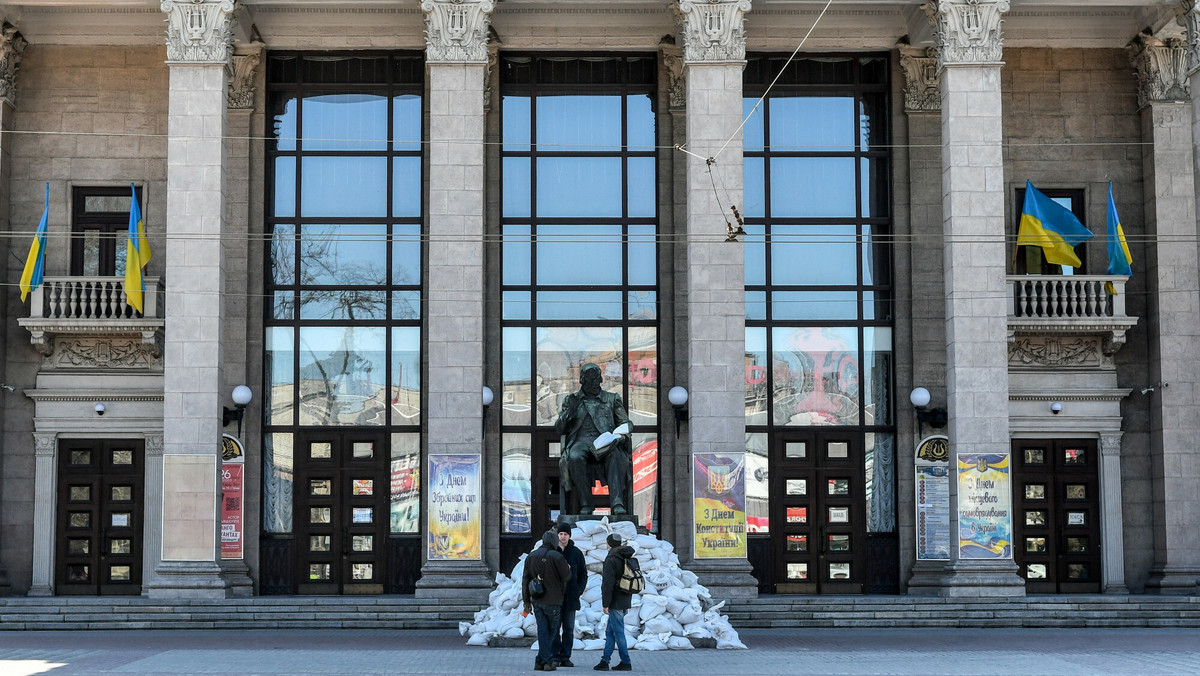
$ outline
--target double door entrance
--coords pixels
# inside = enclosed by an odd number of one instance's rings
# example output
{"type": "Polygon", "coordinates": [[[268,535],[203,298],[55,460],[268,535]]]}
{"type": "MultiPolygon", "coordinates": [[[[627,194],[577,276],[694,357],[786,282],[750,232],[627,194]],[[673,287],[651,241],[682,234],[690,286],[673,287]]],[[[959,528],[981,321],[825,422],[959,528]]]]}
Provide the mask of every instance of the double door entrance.
{"type": "Polygon", "coordinates": [[[137,440],[68,440],[59,441],[57,478],[55,588],[58,595],[135,595],[141,593],[142,557],[144,442],[137,440]]]}
{"type": "Polygon", "coordinates": [[[770,555],[774,560],[772,570],[775,593],[801,593],[862,594],[866,577],[865,504],[863,470],[863,446],[861,434],[814,433],[782,433],[775,435],[770,450],[770,505],[769,509],[770,555]]]}
{"type": "Polygon", "coordinates": [[[387,547],[389,528],[389,454],[382,434],[322,430],[298,436],[293,520],[297,547],[297,594],[381,594],[387,579],[387,547]]]}
{"type": "Polygon", "coordinates": [[[1019,572],[1026,579],[1026,590],[1031,593],[1099,593],[1101,589],[1098,456],[1095,440],[1018,440],[1013,441],[1015,473],[1014,500],[1014,553],[1019,572]]]}

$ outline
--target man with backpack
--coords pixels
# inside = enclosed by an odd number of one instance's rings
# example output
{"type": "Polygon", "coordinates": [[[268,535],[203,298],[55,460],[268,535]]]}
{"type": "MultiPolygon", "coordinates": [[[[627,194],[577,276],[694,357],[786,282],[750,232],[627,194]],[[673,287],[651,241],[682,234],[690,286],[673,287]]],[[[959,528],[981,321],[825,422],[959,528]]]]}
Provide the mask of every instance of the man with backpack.
{"type": "Polygon", "coordinates": [[[534,670],[553,671],[558,667],[554,659],[554,642],[560,630],[561,614],[565,589],[571,573],[567,561],[558,550],[558,537],[555,531],[549,530],[543,534],[540,547],[526,558],[522,583],[522,596],[525,614],[534,613],[538,636],[538,649],[534,670]],[[535,588],[531,589],[531,582],[537,582],[535,588]]]}
{"type": "Polygon", "coordinates": [[[624,620],[626,612],[631,608],[633,592],[628,590],[629,585],[621,585],[622,579],[627,577],[627,568],[631,568],[630,577],[637,576],[640,580],[640,565],[634,555],[634,548],[624,544],[620,535],[613,533],[607,536],[608,554],[603,564],[601,590],[604,613],[608,615],[604,649],[601,660],[593,669],[599,671],[610,670],[609,663],[615,643],[622,661],[611,669],[617,671],[631,671],[632,667],[628,650],[624,620]]]}

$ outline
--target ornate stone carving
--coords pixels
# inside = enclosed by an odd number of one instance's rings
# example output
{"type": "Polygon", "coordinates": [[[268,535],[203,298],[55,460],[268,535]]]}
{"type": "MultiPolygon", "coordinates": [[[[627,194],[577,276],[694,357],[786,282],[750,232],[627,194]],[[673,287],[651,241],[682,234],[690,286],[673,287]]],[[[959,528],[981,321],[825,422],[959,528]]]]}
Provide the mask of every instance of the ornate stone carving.
{"type": "Polygon", "coordinates": [[[58,340],[52,355],[45,363],[46,368],[84,368],[89,369],[138,368],[145,369],[162,363],[145,342],[137,339],[107,339],[101,338],[89,339],[67,338],[58,340]]]}
{"type": "Polygon", "coordinates": [[[488,63],[488,38],[490,23],[490,15],[494,7],[494,0],[422,0],[421,4],[426,28],[426,60],[433,62],[459,62],[488,63]]]}
{"type": "Polygon", "coordinates": [[[144,444],[145,448],[145,453],[147,457],[162,457],[164,447],[163,440],[163,435],[159,434],[149,434],[145,436],[144,444]]]}
{"type": "Polygon", "coordinates": [[[1100,338],[1029,337],[1016,339],[1009,343],[1009,364],[1015,366],[1035,366],[1051,368],[1074,367],[1094,367],[1102,365],[1100,338]]]}
{"type": "Polygon", "coordinates": [[[261,61],[261,52],[257,51],[249,54],[233,56],[233,73],[229,83],[229,91],[227,95],[228,108],[241,110],[252,109],[254,105],[255,83],[257,68],[261,61]]]}
{"type": "Polygon", "coordinates": [[[668,79],[668,86],[669,108],[673,111],[683,111],[686,107],[686,80],[683,73],[683,51],[673,43],[661,42],[660,47],[661,57],[666,68],[668,79]]]}
{"type": "Polygon", "coordinates": [[[683,40],[683,55],[686,62],[707,61],[744,61],[745,55],[744,14],[751,9],[751,0],[678,0],[673,7],[683,40]]]}
{"type": "Polygon", "coordinates": [[[1002,16],[1010,7],[1008,0],[930,0],[923,5],[931,24],[935,28],[938,47],[938,69],[947,65],[996,64],[1001,61],[1003,49],[1002,16]]]}
{"type": "Polygon", "coordinates": [[[492,105],[493,79],[498,72],[499,66],[499,50],[498,39],[495,39],[493,31],[493,40],[489,40],[488,59],[484,74],[484,89],[483,94],[484,114],[491,113],[492,105]]]}
{"type": "Polygon", "coordinates": [[[34,442],[35,456],[42,457],[54,457],[57,446],[57,434],[53,433],[33,433],[34,442]]]}
{"type": "Polygon", "coordinates": [[[167,14],[167,62],[214,63],[229,64],[231,56],[231,47],[236,5],[234,0],[163,0],[160,6],[162,11],[167,14]]]}
{"type": "Polygon", "coordinates": [[[11,105],[15,105],[16,95],[16,83],[19,65],[24,51],[28,44],[16,28],[11,24],[5,21],[0,29],[0,100],[7,102],[11,105]]]}
{"type": "Polygon", "coordinates": [[[1142,33],[1129,45],[1128,49],[1138,82],[1138,102],[1140,107],[1161,103],[1185,103],[1190,101],[1190,86],[1188,72],[1188,49],[1184,42],[1174,38],[1162,39],[1142,33]]]}
{"type": "Polygon", "coordinates": [[[902,45],[899,49],[901,66],[904,72],[906,81],[904,91],[906,112],[920,112],[941,111],[940,73],[938,67],[938,51],[936,47],[930,47],[923,50],[902,45]]]}
{"type": "Polygon", "coordinates": [[[1123,432],[1119,431],[1101,431],[1099,435],[1100,439],[1100,449],[1101,455],[1115,455],[1119,456],[1121,452],[1123,432]]]}
{"type": "Polygon", "coordinates": [[[1187,70],[1190,76],[1200,69],[1200,6],[1196,0],[1183,0],[1181,7],[1177,7],[1177,22],[1185,28],[1187,51],[1187,70]]]}

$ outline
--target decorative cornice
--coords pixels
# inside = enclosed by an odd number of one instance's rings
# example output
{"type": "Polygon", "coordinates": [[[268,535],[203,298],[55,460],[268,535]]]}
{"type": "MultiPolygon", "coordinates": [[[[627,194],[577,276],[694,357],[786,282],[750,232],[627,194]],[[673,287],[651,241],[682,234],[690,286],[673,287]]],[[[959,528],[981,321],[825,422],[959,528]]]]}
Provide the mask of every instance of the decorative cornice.
{"type": "Polygon", "coordinates": [[[1010,390],[1008,398],[1009,401],[1045,401],[1118,402],[1129,396],[1133,390],[1127,389],[1082,389],[1080,390],[1010,390]]]}
{"type": "Polygon", "coordinates": [[[125,390],[103,389],[54,389],[41,388],[24,391],[27,397],[36,402],[95,402],[101,400],[105,402],[162,402],[164,398],[161,390],[125,390]]]}
{"type": "Polygon", "coordinates": [[[0,101],[6,102],[10,105],[15,106],[17,89],[16,85],[19,66],[24,50],[28,44],[16,27],[5,21],[0,29],[0,101]]]}
{"type": "Polygon", "coordinates": [[[31,344],[43,355],[48,357],[53,355],[55,346],[53,340],[55,336],[96,337],[129,336],[140,338],[141,342],[150,355],[158,359],[162,353],[162,343],[165,321],[160,319],[104,320],[26,318],[18,320],[18,324],[29,331],[31,335],[31,344]]]}
{"type": "Polygon", "coordinates": [[[167,63],[221,64],[230,65],[232,38],[235,21],[236,3],[232,0],[161,0],[161,10],[167,14],[167,63]]]}
{"type": "Polygon", "coordinates": [[[227,97],[229,109],[243,110],[254,109],[255,80],[258,66],[261,61],[261,50],[244,55],[234,55],[232,59],[233,65],[227,97]]]}
{"type": "Polygon", "coordinates": [[[490,23],[490,15],[494,7],[494,0],[422,0],[421,4],[426,28],[426,58],[428,62],[457,63],[488,63],[488,38],[490,23]]]}
{"type": "Polygon", "coordinates": [[[661,57],[666,68],[668,79],[668,89],[669,107],[671,111],[680,112],[686,108],[686,80],[683,73],[684,68],[682,50],[674,44],[660,43],[660,49],[661,57]]]}
{"type": "Polygon", "coordinates": [[[679,0],[671,5],[683,40],[683,56],[686,63],[744,61],[746,52],[744,29],[744,14],[751,10],[751,0],[679,0]]]}
{"type": "Polygon", "coordinates": [[[938,47],[939,70],[948,65],[1000,65],[1003,52],[1002,16],[1010,7],[1008,0],[930,0],[922,6],[936,32],[935,40],[938,47]]]}
{"type": "Polygon", "coordinates": [[[1190,101],[1190,90],[1188,60],[1188,48],[1182,40],[1172,38],[1162,39],[1142,33],[1130,44],[1128,49],[1138,82],[1138,98],[1139,108],[1162,103],[1185,103],[1190,101]]]}
{"type": "Polygon", "coordinates": [[[1181,6],[1176,8],[1177,16],[1177,22],[1185,29],[1187,53],[1187,71],[1189,75],[1195,74],[1200,68],[1200,7],[1195,0],[1182,0],[1181,6]]]}
{"type": "Polygon", "coordinates": [[[909,113],[918,112],[941,111],[940,72],[938,66],[938,50],[935,46],[922,49],[901,45],[899,49],[900,53],[900,63],[905,76],[906,83],[904,88],[905,104],[905,111],[909,113]]]}

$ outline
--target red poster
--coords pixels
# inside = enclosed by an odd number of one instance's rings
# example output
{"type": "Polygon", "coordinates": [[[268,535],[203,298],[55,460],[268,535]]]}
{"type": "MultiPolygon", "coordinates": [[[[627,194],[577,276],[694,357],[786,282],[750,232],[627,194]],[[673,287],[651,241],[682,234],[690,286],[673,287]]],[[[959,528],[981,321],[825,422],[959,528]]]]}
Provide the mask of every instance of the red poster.
{"type": "Polygon", "coordinates": [[[242,508],[244,463],[223,463],[222,468],[221,542],[221,559],[243,559],[243,513],[242,508]]]}

